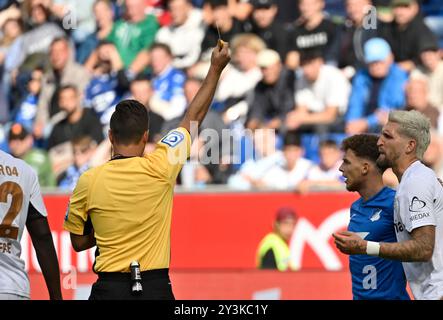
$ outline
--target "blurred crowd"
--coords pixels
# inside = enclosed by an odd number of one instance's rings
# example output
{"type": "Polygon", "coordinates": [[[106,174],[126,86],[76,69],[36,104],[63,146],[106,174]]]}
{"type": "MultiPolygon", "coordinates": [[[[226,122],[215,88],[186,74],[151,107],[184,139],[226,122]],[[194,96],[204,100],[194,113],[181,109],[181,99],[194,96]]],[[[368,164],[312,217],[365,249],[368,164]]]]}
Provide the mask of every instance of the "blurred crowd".
{"type": "Polygon", "coordinates": [[[221,184],[240,190],[267,188],[296,190],[300,192],[343,187],[339,169],[341,158],[340,143],[345,136],[365,132],[378,133],[392,109],[416,109],[430,117],[433,128],[431,144],[425,156],[426,164],[442,174],[443,144],[443,3],[438,0],[109,0],[0,0],[0,148],[27,162],[37,170],[42,187],[58,187],[71,192],[82,172],[108,161],[112,151],[107,136],[109,121],[116,104],[123,99],[138,99],[150,112],[149,142],[145,152],[150,152],[163,134],[176,127],[202,82],[209,67],[211,51],[219,37],[230,44],[232,61],[222,75],[211,109],[200,130],[217,134],[220,139],[210,139],[204,134],[194,141],[191,158],[182,171],[178,183],[190,188],[202,188],[211,184],[221,184]],[[213,162],[198,161],[209,152],[213,162]]]}

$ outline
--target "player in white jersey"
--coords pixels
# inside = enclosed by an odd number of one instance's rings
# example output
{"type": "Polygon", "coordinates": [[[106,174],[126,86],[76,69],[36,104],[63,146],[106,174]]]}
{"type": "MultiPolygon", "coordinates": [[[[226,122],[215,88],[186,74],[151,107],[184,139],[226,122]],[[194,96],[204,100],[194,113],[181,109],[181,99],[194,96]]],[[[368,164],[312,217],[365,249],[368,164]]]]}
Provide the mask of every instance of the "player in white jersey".
{"type": "Polygon", "coordinates": [[[338,248],[343,252],[349,254],[367,254],[402,261],[406,276],[415,299],[443,299],[443,188],[434,172],[422,163],[423,155],[430,143],[430,121],[418,111],[392,111],[379,139],[378,144],[380,155],[376,163],[383,167],[391,167],[400,182],[395,198],[394,207],[394,225],[398,243],[381,243],[366,241],[350,232],[342,232],[334,236],[338,248]]]}
{"type": "Polygon", "coordinates": [[[33,169],[23,161],[15,158],[0,150],[0,300],[21,300],[30,298],[30,287],[24,261],[20,259],[21,249],[20,241],[24,231],[25,225],[31,237],[36,253],[48,290],[51,299],[62,299],[58,261],[47,219],[46,209],[44,205],[37,176],[33,169]]]}

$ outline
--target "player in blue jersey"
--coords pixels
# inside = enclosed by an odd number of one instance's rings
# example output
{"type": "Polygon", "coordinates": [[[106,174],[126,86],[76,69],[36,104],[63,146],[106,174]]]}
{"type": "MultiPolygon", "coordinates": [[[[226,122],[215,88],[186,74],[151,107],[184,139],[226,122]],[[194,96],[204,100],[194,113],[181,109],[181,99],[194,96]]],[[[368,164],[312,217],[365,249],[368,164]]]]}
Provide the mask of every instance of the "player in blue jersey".
{"type": "MultiPolygon", "coordinates": [[[[347,191],[357,191],[361,197],[351,205],[350,220],[348,231],[354,232],[367,241],[388,242],[396,242],[393,218],[395,191],[383,185],[382,174],[384,170],[376,165],[376,161],[379,155],[377,144],[378,135],[360,134],[349,137],[343,141],[342,146],[344,153],[343,162],[340,169],[345,179],[347,191]]],[[[388,299],[405,300],[409,299],[406,289],[406,280],[401,262],[365,255],[350,255],[350,269],[352,277],[352,288],[354,300],[369,299],[388,299]]]]}

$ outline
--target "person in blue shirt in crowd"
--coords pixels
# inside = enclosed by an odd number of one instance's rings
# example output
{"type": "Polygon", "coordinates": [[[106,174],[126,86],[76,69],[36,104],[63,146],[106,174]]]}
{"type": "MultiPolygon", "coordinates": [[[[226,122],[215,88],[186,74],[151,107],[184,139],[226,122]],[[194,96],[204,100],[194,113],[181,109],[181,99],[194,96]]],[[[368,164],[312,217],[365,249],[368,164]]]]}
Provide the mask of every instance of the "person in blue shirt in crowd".
{"type": "MultiPolygon", "coordinates": [[[[358,192],[361,197],[352,204],[350,211],[350,221],[348,227],[348,231],[356,232],[360,237],[368,241],[387,242],[397,242],[393,219],[395,191],[384,186],[382,175],[385,169],[377,166],[376,161],[379,155],[377,144],[378,136],[369,134],[360,134],[346,138],[342,143],[342,148],[344,152],[343,162],[339,169],[342,173],[345,180],[347,190],[358,192]]],[[[352,279],[352,290],[354,300],[368,300],[377,299],[406,300],[410,299],[406,290],[406,279],[401,261],[388,260],[373,256],[365,255],[352,255],[349,262],[352,279]]]]}
{"type": "Polygon", "coordinates": [[[97,48],[97,64],[95,65],[93,77],[85,90],[85,99],[84,104],[86,108],[90,108],[94,110],[100,121],[105,127],[109,125],[109,121],[117,103],[123,98],[125,92],[129,86],[129,82],[124,73],[123,63],[116,48],[112,42],[102,40],[97,48]]]}
{"type": "Polygon", "coordinates": [[[72,192],[77,184],[79,177],[86,171],[91,168],[90,162],[93,156],[97,146],[97,143],[89,136],[85,135],[81,135],[72,139],[72,144],[74,159],[74,163],[68,167],[66,171],[61,174],[57,179],[57,184],[59,188],[68,191],[72,192]]]}
{"type": "Polygon", "coordinates": [[[31,76],[27,84],[27,91],[26,95],[20,105],[13,112],[12,118],[13,122],[20,123],[27,131],[32,132],[37,111],[38,105],[38,98],[42,87],[43,69],[41,68],[37,68],[31,72],[31,76]]]}
{"type": "Polygon", "coordinates": [[[165,121],[168,121],[183,115],[185,111],[187,103],[184,93],[184,85],[186,78],[184,72],[174,67],[173,66],[173,56],[171,50],[168,45],[160,43],[155,43],[150,47],[151,59],[151,64],[153,76],[152,81],[152,86],[154,93],[150,101],[150,109],[163,117],[165,121]]]}
{"type": "Polygon", "coordinates": [[[408,77],[407,72],[403,70],[395,63],[391,49],[387,41],[381,38],[373,38],[364,43],[364,57],[367,68],[359,70],[354,77],[347,112],[345,116],[345,130],[348,135],[358,134],[366,132],[380,132],[381,127],[387,120],[389,111],[403,108],[405,104],[405,96],[404,87],[408,77]]]}

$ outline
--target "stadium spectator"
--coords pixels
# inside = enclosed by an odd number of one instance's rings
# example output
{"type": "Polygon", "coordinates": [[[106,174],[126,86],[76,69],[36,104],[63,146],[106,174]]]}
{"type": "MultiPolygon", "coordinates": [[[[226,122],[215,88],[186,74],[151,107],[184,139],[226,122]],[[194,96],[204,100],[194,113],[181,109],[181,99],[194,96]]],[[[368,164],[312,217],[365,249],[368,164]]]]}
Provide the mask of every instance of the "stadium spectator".
{"type": "Polygon", "coordinates": [[[408,72],[412,71],[419,63],[421,49],[423,44],[432,41],[436,41],[436,37],[425,24],[421,15],[418,0],[392,0],[391,4],[393,8],[394,19],[392,22],[381,29],[383,36],[389,43],[392,49],[396,63],[404,70],[408,72]]]}
{"type": "Polygon", "coordinates": [[[339,27],[339,32],[338,37],[339,41],[338,48],[338,54],[337,58],[338,62],[337,66],[344,71],[348,79],[351,79],[357,71],[365,67],[365,62],[363,52],[363,47],[366,41],[377,36],[377,28],[380,24],[379,20],[372,21],[368,14],[372,12],[369,11],[372,1],[370,0],[346,0],[346,19],[343,24],[339,27]],[[364,24],[367,23],[376,23],[375,28],[364,24]]]}
{"type": "Polygon", "coordinates": [[[34,169],[37,174],[39,182],[42,187],[56,187],[56,180],[52,170],[51,162],[46,151],[39,149],[33,147],[34,141],[32,134],[20,123],[13,123],[8,135],[9,146],[9,150],[12,155],[23,160],[34,169]]]}
{"type": "Polygon", "coordinates": [[[28,131],[32,132],[34,125],[35,119],[37,112],[39,96],[42,88],[43,69],[37,68],[31,72],[31,77],[27,85],[27,93],[25,97],[18,107],[13,110],[11,118],[15,122],[22,124],[28,131]]]}
{"type": "Polygon", "coordinates": [[[18,6],[18,3],[14,0],[2,0],[0,4],[0,29],[2,28],[5,22],[9,19],[19,19],[22,17],[22,13],[18,6]]]}
{"type": "Polygon", "coordinates": [[[283,24],[276,20],[279,9],[275,0],[253,0],[254,9],[252,15],[251,23],[247,24],[248,28],[245,28],[245,31],[253,33],[259,36],[266,44],[268,49],[272,49],[278,52],[283,62],[285,60],[288,49],[289,35],[283,24]]]}
{"type": "Polygon", "coordinates": [[[441,177],[443,173],[443,140],[441,134],[435,129],[431,127],[430,136],[430,143],[424,154],[423,159],[423,164],[430,168],[435,172],[438,177],[441,177]]]}
{"type": "Polygon", "coordinates": [[[352,232],[344,232],[335,235],[336,243],[341,252],[348,254],[366,254],[392,260],[402,261],[406,277],[415,299],[437,300],[443,298],[443,260],[441,240],[438,236],[442,229],[443,201],[443,188],[435,173],[422,163],[423,155],[430,142],[430,122],[426,117],[417,111],[402,111],[396,110],[390,112],[387,124],[383,127],[382,134],[377,143],[380,154],[377,160],[377,164],[382,167],[391,167],[400,182],[395,195],[394,222],[397,241],[392,243],[367,241],[352,232]]]}
{"type": "Polygon", "coordinates": [[[66,113],[65,119],[55,125],[48,140],[48,150],[60,144],[71,141],[73,138],[84,135],[89,135],[96,143],[100,143],[103,139],[103,135],[102,126],[98,118],[92,110],[83,108],[81,101],[81,94],[78,89],[78,88],[72,85],[61,86],[59,91],[58,104],[59,102],[60,109],[66,113]]]}
{"type": "Polygon", "coordinates": [[[186,106],[186,100],[184,94],[183,88],[186,78],[184,73],[173,66],[173,56],[169,46],[159,43],[153,45],[151,49],[151,64],[153,75],[152,81],[153,95],[150,100],[150,109],[168,121],[180,116],[184,113],[186,106]]]}
{"type": "Polygon", "coordinates": [[[295,78],[294,73],[284,68],[277,52],[269,49],[265,49],[258,54],[257,63],[261,69],[263,77],[261,81],[254,87],[253,95],[249,103],[247,119],[247,127],[251,129],[256,129],[262,127],[272,128],[278,130],[284,123],[287,113],[293,109],[295,103],[294,96],[295,78]]]}
{"type": "MultiPolygon", "coordinates": [[[[114,20],[114,14],[113,10],[112,3],[107,0],[97,0],[93,6],[93,10],[95,18],[95,23],[96,27],[95,31],[88,35],[79,45],[76,51],[76,61],[79,63],[84,64],[93,52],[98,45],[100,41],[105,40],[111,32],[113,28],[114,20]]],[[[93,64],[93,62],[89,62],[89,64],[93,64]]],[[[88,64],[84,66],[88,68],[88,64]]]]}
{"type": "Polygon", "coordinates": [[[289,30],[293,27],[293,23],[300,17],[299,2],[299,0],[274,0],[278,8],[278,10],[276,18],[277,21],[283,24],[284,28],[289,30]]]}
{"type": "Polygon", "coordinates": [[[206,60],[210,55],[210,53],[217,42],[218,38],[218,34],[217,27],[219,28],[220,35],[223,40],[229,43],[235,35],[243,32],[242,23],[231,15],[228,5],[228,0],[211,0],[207,2],[211,9],[213,13],[213,22],[209,24],[207,28],[203,39],[201,44],[201,48],[202,58],[206,60]]]}
{"type": "Polygon", "coordinates": [[[351,86],[346,78],[338,68],[325,64],[321,52],[317,49],[303,50],[300,57],[300,62],[303,73],[301,77],[297,79],[296,83],[295,102],[295,110],[288,113],[286,120],[286,127],[290,130],[296,130],[301,133],[309,133],[326,134],[332,132],[343,132],[344,118],[348,103],[348,98],[351,86]]]}
{"type": "Polygon", "coordinates": [[[94,68],[92,78],[85,90],[84,106],[95,111],[105,129],[108,127],[111,115],[117,102],[121,99],[126,91],[128,84],[123,67],[123,63],[117,50],[113,43],[103,40],[98,46],[96,50],[97,54],[97,62],[94,68]]]}
{"type": "Polygon", "coordinates": [[[4,106],[7,112],[16,106],[21,97],[16,97],[13,93],[14,86],[20,86],[21,82],[21,76],[27,76],[34,68],[43,64],[46,60],[47,54],[52,40],[57,37],[64,35],[64,31],[56,24],[48,20],[48,14],[41,5],[33,6],[32,13],[35,18],[33,28],[28,30],[24,34],[20,31],[16,30],[19,35],[9,46],[4,61],[1,89],[5,95],[4,106]]]}
{"type": "Polygon", "coordinates": [[[299,7],[301,15],[300,18],[295,21],[293,34],[290,35],[291,42],[290,42],[288,50],[289,50],[286,61],[286,64],[290,69],[295,70],[299,65],[299,56],[302,51],[309,49],[319,49],[322,53],[324,59],[327,63],[336,61],[337,57],[336,48],[336,37],[337,29],[336,25],[327,18],[323,11],[325,4],[325,0],[299,0],[299,7]]]}
{"type": "Polygon", "coordinates": [[[174,58],[173,63],[174,67],[181,69],[184,69],[190,67],[197,62],[200,56],[201,49],[201,45],[204,35],[204,29],[201,10],[193,7],[189,0],[170,0],[168,3],[168,7],[171,13],[172,23],[168,26],[162,27],[158,32],[155,38],[156,42],[165,44],[170,48],[174,58]]]}
{"type": "Polygon", "coordinates": [[[7,19],[3,24],[1,29],[0,48],[0,65],[3,65],[6,59],[9,50],[12,45],[17,38],[23,33],[23,29],[21,21],[18,19],[7,19]]]}
{"type": "Polygon", "coordinates": [[[85,172],[91,167],[90,161],[95,151],[97,144],[90,136],[79,136],[74,138],[73,138],[71,142],[73,150],[73,156],[74,160],[72,165],[68,167],[66,171],[60,174],[57,178],[57,184],[60,189],[71,192],[73,191],[75,187],[80,176],[85,172]]]}
{"type": "Polygon", "coordinates": [[[89,82],[90,76],[82,66],[73,61],[72,51],[70,47],[68,38],[55,38],[51,44],[49,56],[50,66],[48,71],[44,74],[42,82],[42,90],[40,94],[34,130],[34,135],[38,138],[45,136],[45,126],[49,124],[52,117],[60,111],[57,101],[60,87],[70,84],[75,84],[79,93],[83,93],[86,87],[89,82]]]}
{"type": "Polygon", "coordinates": [[[337,143],[333,140],[322,140],[319,145],[319,164],[311,167],[307,175],[306,179],[301,182],[297,187],[297,191],[301,193],[307,193],[313,191],[326,190],[331,189],[336,190],[344,186],[339,169],[341,163],[342,153],[337,143]]]}
{"type": "Polygon", "coordinates": [[[419,72],[413,71],[406,85],[406,101],[405,110],[416,110],[428,117],[431,123],[432,128],[438,129],[439,125],[440,115],[440,111],[436,108],[431,105],[429,99],[429,80],[426,76],[419,72]]]}
{"type": "Polygon", "coordinates": [[[348,111],[346,115],[346,133],[350,135],[368,132],[377,132],[386,121],[389,110],[404,108],[405,102],[405,96],[404,87],[408,77],[406,72],[393,62],[393,57],[388,43],[384,40],[380,38],[373,38],[365,43],[364,48],[364,54],[367,68],[358,71],[353,80],[352,85],[352,89],[349,101],[348,111]]]}
{"type": "Polygon", "coordinates": [[[294,211],[288,207],[284,207],[277,210],[272,232],[268,234],[261,240],[256,253],[256,264],[258,269],[275,269],[279,271],[285,271],[290,270],[294,271],[299,269],[299,267],[290,264],[290,257],[289,242],[292,236],[297,221],[297,217],[294,211]]]}
{"type": "MultiPolygon", "coordinates": [[[[391,227],[394,223],[393,209],[394,210],[395,191],[384,186],[382,176],[384,169],[377,166],[376,162],[380,154],[377,147],[378,135],[361,134],[349,137],[343,141],[342,146],[344,152],[343,163],[340,167],[348,191],[359,193],[360,198],[351,205],[350,212],[350,220],[347,230],[361,234],[361,238],[370,241],[396,242],[395,230],[391,227]]],[[[360,256],[350,256],[350,270],[352,278],[352,291],[354,300],[409,300],[406,288],[406,281],[403,268],[400,262],[382,259],[378,257],[368,257],[360,256]]]]}
{"type": "Polygon", "coordinates": [[[185,160],[189,157],[191,141],[190,130],[192,120],[201,123],[207,112],[211,102],[221,73],[229,61],[229,49],[227,45],[217,45],[211,58],[211,66],[201,88],[189,107],[179,127],[161,139],[156,148],[151,154],[143,156],[147,140],[149,119],[147,109],[135,100],[124,100],[118,104],[111,120],[109,136],[114,152],[113,159],[102,166],[88,171],[81,176],[73,193],[63,228],[70,232],[71,242],[75,251],[83,251],[96,245],[100,253],[93,267],[99,278],[93,286],[89,300],[114,299],[166,299],[173,300],[174,296],[169,276],[170,252],[170,235],[172,206],[175,182],[185,160]],[[138,262],[141,290],[131,290],[131,265],[134,260],[138,262]]]}
{"type": "Polygon", "coordinates": [[[130,68],[139,53],[145,49],[149,49],[154,41],[159,25],[155,16],[145,14],[145,0],[125,0],[125,14],[124,18],[117,20],[114,24],[111,32],[106,39],[114,43],[126,68],[130,68]]]}
{"type": "Polygon", "coordinates": [[[300,135],[293,131],[288,131],[284,138],[283,147],[283,151],[271,152],[268,151],[263,158],[256,161],[253,160],[245,162],[235,176],[231,177],[228,183],[232,188],[241,189],[260,189],[265,188],[281,190],[295,190],[299,183],[305,179],[307,174],[313,163],[307,159],[303,158],[303,150],[300,135]]]}
{"type": "Polygon", "coordinates": [[[62,21],[64,28],[70,32],[70,36],[77,48],[79,44],[83,42],[95,29],[94,12],[93,8],[96,0],[82,0],[80,5],[79,0],[52,0],[52,4],[50,7],[51,12],[58,20],[62,21]]]}
{"type": "Polygon", "coordinates": [[[11,210],[1,210],[0,217],[2,224],[0,235],[2,242],[0,281],[0,300],[30,300],[30,284],[28,275],[25,269],[25,261],[20,258],[22,247],[21,242],[25,226],[31,238],[38,262],[42,271],[48,291],[50,300],[62,300],[58,260],[50,228],[47,219],[47,212],[43,201],[37,176],[32,168],[21,160],[15,158],[10,155],[0,151],[0,162],[4,167],[11,168],[15,174],[0,174],[0,189],[4,198],[11,198],[11,210]],[[14,212],[14,218],[10,217],[10,212],[14,212]],[[20,218],[14,219],[17,214],[20,218]]]}
{"type": "MultiPolygon", "coordinates": [[[[251,5],[250,0],[227,0],[229,14],[236,19],[240,21],[244,21],[248,19],[254,7],[251,5]]],[[[209,2],[212,0],[204,0],[203,8],[203,18],[206,25],[211,25],[214,21],[214,16],[213,12],[212,7],[209,2]]]]}
{"type": "Polygon", "coordinates": [[[223,74],[215,97],[216,101],[224,102],[224,121],[228,124],[240,118],[245,118],[247,113],[247,96],[256,85],[262,79],[262,74],[257,64],[257,56],[259,52],[266,48],[265,43],[260,38],[253,34],[241,34],[234,37],[231,44],[233,59],[233,65],[230,65],[223,74]]]}
{"type": "Polygon", "coordinates": [[[9,112],[11,108],[10,103],[10,82],[11,80],[8,73],[5,70],[5,66],[4,64],[7,59],[10,49],[15,40],[22,34],[23,30],[19,19],[13,19],[11,18],[6,20],[3,24],[1,29],[0,46],[0,103],[3,107],[0,110],[0,123],[3,123],[9,120],[9,112]]]}
{"type": "Polygon", "coordinates": [[[164,121],[163,117],[150,109],[150,101],[153,95],[153,90],[151,82],[147,77],[141,75],[133,80],[130,85],[130,92],[132,97],[146,107],[149,112],[149,129],[148,144],[154,145],[161,138],[164,121]]]}
{"type": "Polygon", "coordinates": [[[169,25],[171,22],[171,17],[170,13],[167,9],[167,0],[145,0],[145,12],[154,14],[157,18],[158,21],[161,27],[162,26],[169,25]]]}
{"type": "Polygon", "coordinates": [[[65,32],[54,22],[50,21],[50,12],[42,4],[36,4],[31,6],[31,28],[18,38],[14,42],[10,50],[7,61],[5,61],[5,71],[10,72],[20,69],[21,72],[26,71],[31,71],[34,67],[42,64],[46,61],[48,52],[54,39],[65,36],[65,32]]]}
{"type": "Polygon", "coordinates": [[[429,77],[429,100],[432,105],[437,108],[441,111],[443,111],[443,63],[442,58],[439,47],[434,42],[423,46],[420,55],[420,57],[422,64],[421,70],[429,77]]]}

